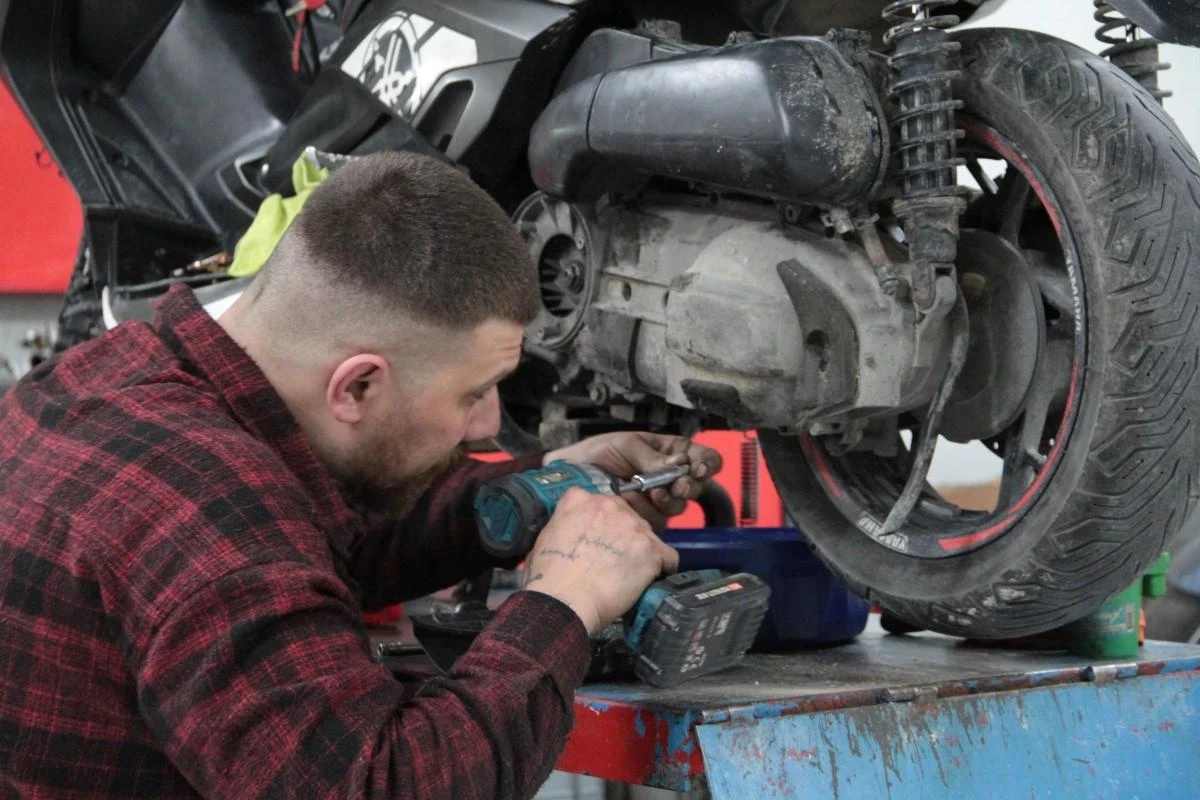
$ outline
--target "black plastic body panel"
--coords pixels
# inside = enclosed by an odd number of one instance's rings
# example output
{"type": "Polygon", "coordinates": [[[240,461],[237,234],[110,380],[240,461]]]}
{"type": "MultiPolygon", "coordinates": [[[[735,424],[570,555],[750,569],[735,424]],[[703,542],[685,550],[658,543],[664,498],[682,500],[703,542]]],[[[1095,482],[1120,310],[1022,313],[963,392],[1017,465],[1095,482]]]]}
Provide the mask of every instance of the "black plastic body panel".
{"type": "MultiPolygon", "coordinates": [[[[81,198],[97,286],[162,278],[185,262],[235,245],[266,192],[289,189],[291,163],[308,144],[354,154],[380,149],[409,149],[448,157],[466,166],[479,183],[509,206],[532,188],[524,161],[529,129],[549,98],[565,63],[589,29],[614,18],[595,0],[560,6],[535,0],[364,0],[353,4],[346,35],[311,88],[292,70],[290,32],[275,3],[226,0],[151,0],[141,3],[89,0],[0,0],[0,62],[16,95],[81,198]],[[474,55],[421,88],[427,93],[409,114],[398,114],[340,68],[341,62],[379,22],[400,13],[416,14],[471,41],[474,55]],[[132,239],[157,242],[147,252],[132,239]]],[[[318,41],[328,41],[328,25],[318,25],[318,41]]]]}
{"type": "Polygon", "coordinates": [[[583,41],[575,52],[559,80],[556,89],[556,94],[581,81],[605,72],[648,61],[705,49],[703,46],[654,39],[643,34],[619,29],[605,28],[593,32],[583,41]]]}
{"type": "Polygon", "coordinates": [[[399,11],[418,14],[474,40],[478,55],[478,63],[516,59],[524,54],[529,42],[577,12],[572,9],[534,0],[370,0],[355,23],[353,31],[348,31],[341,49],[352,48],[378,22],[399,11]]]}
{"type": "Polygon", "coordinates": [[[385,106],[361,84],[339,69],[324,69],[317,77],[283,132],[272,144],[266,156],[269,171],[262,178],[263,187],[272,192],[291,192],[291,166],[309,145],[328,152],[346,153],[372,132],[387,122],[390,117],[389,109],[385,106]]]}
{"type": "Polygon", "coordinates": [[[847,205],[864,200],[879,186],[886,163],[888,140],[886,123],[874,89],[863,70],[847,60],[829,39],[794,37],[707,50],[605,72],[577,82],[556,97],[539,119],[531,135],[529,159],[535,183],[546,193],[571,201],[594,201],[607,192],[629,189],[633,177],[663,176],[766,196],[825,205],[847,205]]]}
{"type": "Polygon", "coordinates": [[[79,0],[76,25],[77,51],[81,60],[114,85],[122,85],[141,65],[156,41],[184,0],[79,0]]]}
{"type": "MultiPolygon", "coordinates": [[[[480,0],[460,2],[445,0],[372,0],[357,17],[326,69],[342,70],[359,47],[391,20],[403,15],[416,15],[432,24],[416,44],[406,37],[402,45],[407,61],[436,63],[440,56],[413,55],[414,49],[437,46],[432,34],[448,30],[453,38],[466,37],[474,51],[469,63],[458,63],[438,74],[435,70],[415,81],[424,94],[415,101],[406,96],[402,104],[378,102],[373,110],[355,102],[356,122],[338,122],[338,127],[357,127],[376,132],[380,110],[393,133],[409,122],[420,138],[412,140],[412,149],[425,150],[432,148],[468,168],[475,180],[508,206],[531,187],[523,164],[529,129],[553,92],[554,84],[573,51],[597,18],[589,9],[597,3],[579,3],[568,7],[532,0],[480,0]]],[[[269,156],[268,185],[277,185],[295,154],[330,125],[325,114],[299,114],[289,124],[289,147],[269,156]]],[[[368,152],[379,146],[379,136],[373,135],[347,148],[351,152],[368,152]]],[[[412,65],[410,79],[422,68],[412,65]]]]}
{"type": "Polygon", "coordinates": [[[126,21],[116,28],[136,44],[125,61],[93,45],[86,54],[79,46],[80,5],[73,0],[10,0],[1,7],[0,60],[14,92],[81,199],[96,284],[135,282],[164,277],[187,261],[232,247],[250,220],[257,204],[244,163],[266,151],[306,89],[290,69],[290,42],[276,12],[264,5],[223,0],[184,0],[164,25],[161,17],[170,4],[148,4],[142,24],[126,21]]]}
{"type": "Polygon", "coordinates": [[[1194,46],[1200,46],[1200,0],[1110,0],[1112,5],[1153,36],[1165,42],[1194,46]]]}
{"type": "Polygon", "coordinates": [[[135,125],[152,134],[155,145],[165,153],[168,162],[196,194],[201,211],[221,237],[224,248],[231,249],[257,208],[231,202],[231,188],[221,180],[221,167],[241,159],[262,155],[278,135],[306,88],[291,70],[288,39],[273,13],[258,11],[236,14],[218,10],[231,4],[186,0],[123,93],[123,104],[135,125]]]}

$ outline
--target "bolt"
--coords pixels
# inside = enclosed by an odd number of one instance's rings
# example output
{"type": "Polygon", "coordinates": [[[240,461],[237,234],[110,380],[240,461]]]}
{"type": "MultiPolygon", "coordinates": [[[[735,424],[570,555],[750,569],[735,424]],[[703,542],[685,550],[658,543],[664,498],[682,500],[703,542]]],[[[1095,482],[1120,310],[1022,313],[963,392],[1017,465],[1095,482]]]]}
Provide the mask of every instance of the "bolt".
{"type": "Polygon", "coordinates": [[[609,392],[606,386],[600,383],[593,383],[589,388],[589,397],[593,403],[600,405],[604,404],[608,399],[609,392]]]}
{"type": "Polygon", "coordinates": [[[561,266],[563,275],[566,279],[570,290],[576,292],[582,291],[584,287],[584,277],[585,267],[580,261],[572,259],[561,266]]]}
{"type": "Polygon", "coordinates": [[[540,328],[536,330],[534,335],[536,340],[541,341],[546,338],[546,332],[545,328],[540,328]]]}
{"type": "Polygon", "coordinates": [[[827,227],[833,228],[838,235],[845,235],[856,229],[848,211],[844,208],[834,208],[822,214],[822,223],[827,227]]]}
{"type": "Polygon", "coordinates": [[[893,266],[885,263],[876,267],[875,272],[882,292],[889,297],[897,298],[902,296],[906,287],[905,283],[897,274],[893,266]]]}

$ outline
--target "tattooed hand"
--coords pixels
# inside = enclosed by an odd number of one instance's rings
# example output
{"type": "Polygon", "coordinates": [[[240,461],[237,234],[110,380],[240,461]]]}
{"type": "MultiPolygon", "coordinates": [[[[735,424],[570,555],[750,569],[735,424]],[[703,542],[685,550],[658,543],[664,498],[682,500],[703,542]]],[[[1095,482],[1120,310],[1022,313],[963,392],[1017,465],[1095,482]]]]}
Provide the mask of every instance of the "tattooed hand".
{"type": "Polygon", "coordinates": [[[525,590],[542,592],[562,601],[578,614],[590,634],[598,632],[631,607],[647,586],[662,574],[676,571],[679,555],[655,535],[649,524],[622,499],[571,489],[563,496],[549,522],[540,534],[526,562],[525,590]]]}

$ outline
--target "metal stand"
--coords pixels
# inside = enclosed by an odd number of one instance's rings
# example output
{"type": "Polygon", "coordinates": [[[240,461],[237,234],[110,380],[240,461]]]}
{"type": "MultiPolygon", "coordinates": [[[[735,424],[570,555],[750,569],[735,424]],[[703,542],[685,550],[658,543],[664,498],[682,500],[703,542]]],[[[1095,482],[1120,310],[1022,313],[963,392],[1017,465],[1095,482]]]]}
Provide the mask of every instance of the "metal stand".
{"type": "Polygon", "coordinates": [[[576,724],[557,769],[684,792],[707,786],[714,800],[773,798],[1031,798],[1167,798],[1196,796],[1195,777],[1200,766],[1200,646],[1149,642],[1135,661],[1097,661],[1062,654],[985,647],[934,634],[891,636],[870,628],[851,645],[795,654],[750,656],[737,668],[664,691],[637,683],[584,686],[576,695],[576,724]]]}

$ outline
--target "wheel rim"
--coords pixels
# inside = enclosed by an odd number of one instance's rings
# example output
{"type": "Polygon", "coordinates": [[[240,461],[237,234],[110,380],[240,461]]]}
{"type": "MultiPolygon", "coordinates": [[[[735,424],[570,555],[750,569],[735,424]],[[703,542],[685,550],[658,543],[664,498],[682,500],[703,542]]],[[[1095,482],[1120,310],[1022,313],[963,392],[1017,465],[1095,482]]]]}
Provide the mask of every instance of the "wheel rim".
{"type": "Polygon", "coordinates": [[[1083,364],[1086,352],[1086,304],[1079,256],[1059,204],[1044,179],[1017,147],[996,131],[977,120],[960,118],[959,125],[967,134],[959,148],[982,191],[967,214],[991,224],[1002,237],[1018,243],[1027,253],[1035,242],[1039,259],[1050,241],[1054,247],[1037,278],[1047,310],[1047,344],[1039,356],[1038,375],[1018,419],[987,445],[1002,463],[1000,497],[992,511],[971,511],[957,506],[927,489],[903,529],[892,534],[882,534],[882,523],[907,478],[906,458],[910,455],[903,447],[895,459],[868,453],[833,454],[821,440],[806,435],[800,438],[801,449],[828,498],[860,532],[892,550],[923,558],[943,558],[961,555],[996,541],[1020,522],[1050,482],[1073,430],[1084,378],[1083,364]],[[1007,164],[1004,175],[989,186],[981,162],[999,159],[1007,164]],[[1070,345],[1064,364],[1063,347],[1070,345]]]}

